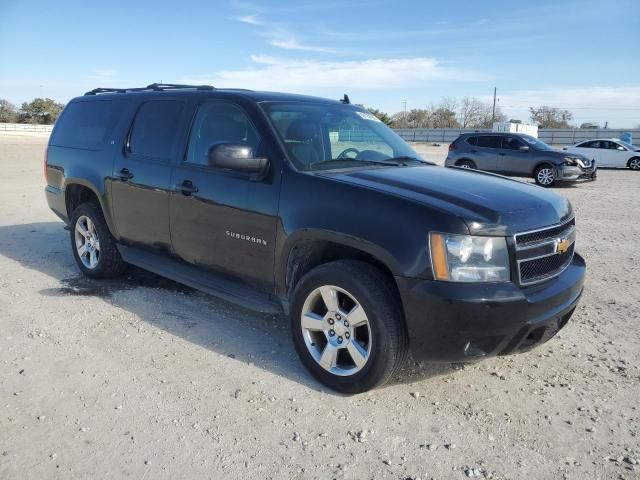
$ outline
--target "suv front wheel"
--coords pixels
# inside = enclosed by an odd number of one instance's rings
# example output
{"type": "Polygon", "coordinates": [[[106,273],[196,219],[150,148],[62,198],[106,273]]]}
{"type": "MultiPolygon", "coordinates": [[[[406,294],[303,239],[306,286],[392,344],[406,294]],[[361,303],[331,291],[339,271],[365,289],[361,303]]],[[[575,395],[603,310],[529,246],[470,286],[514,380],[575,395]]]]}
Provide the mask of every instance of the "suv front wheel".
{"type": "Polygon", "coordinates": [[[534,179],[537,184],[543,187],[549,187],[553,185],[556,180],[556,176],[554,168],[548,164],[543,164],[538,167],[534,173],[534,179]]]}
{"type": "Polygon", "coordinates": [[[294,293],[291,309],[291,325],[294,345],[304,365],[317,380],[336,391],[351,394],[363,392],[385,383],[403,363],[407,353],[407,338],[402,319],[402,308],[393,283],[375,267],[359,261],[341,260],[319,266],[304,276],[294,293]]]}

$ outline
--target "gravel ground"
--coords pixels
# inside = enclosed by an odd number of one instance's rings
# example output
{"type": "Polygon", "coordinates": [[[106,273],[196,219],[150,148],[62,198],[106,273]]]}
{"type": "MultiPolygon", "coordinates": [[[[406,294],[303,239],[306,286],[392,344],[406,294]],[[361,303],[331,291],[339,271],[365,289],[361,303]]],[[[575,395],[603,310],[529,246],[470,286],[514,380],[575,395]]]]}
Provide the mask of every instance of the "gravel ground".
{"type": "MultiPolygon", "coordinates": [[[[434,479],[479,478],[588,479],[640,478],[640,430],[639,249],[640,174],[629,171],[600,171],[598,182],[554,189],[571,200],[577,211],[579,248],[590,266],[585,295],[571,322],[554,340],[529,353],[464,366],[411,364],[390,386],[350,398],[327,391],[309,377],[298,362],[283,318],[253,314],[140,270],[121,280],[94,282],[80,277],[71,255],[68,234],[47,207],[43,196],[42,159],[46,139],[1,135],[0,164],[3,174],[0,204],[0,479],[110,478],[265,478],[434,479]]],[[[426,157],[442,161],[447,149],[420,146],[426,157]]]]}

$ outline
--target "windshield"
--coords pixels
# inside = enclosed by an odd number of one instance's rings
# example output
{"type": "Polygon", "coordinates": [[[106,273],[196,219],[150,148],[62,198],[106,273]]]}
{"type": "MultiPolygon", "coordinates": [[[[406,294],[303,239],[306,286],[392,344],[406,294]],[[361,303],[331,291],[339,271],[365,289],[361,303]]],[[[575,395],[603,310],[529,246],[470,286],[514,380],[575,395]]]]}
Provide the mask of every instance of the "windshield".
{"type": "Polygon", "coordinates": [[[421,160],[420,156],[402,139],[371,113],[350,105],[287,102],[277,103],[268,102],[261,104],[274,126],[290,157],[297,167],[304,170],[310,170],[328,168],[350,168],[378,163],[394,165],[394,161],[421,160]]]}
{"type": "Polygon", "coordinates": [[[625,141],[617,139],[616,142],[622,145],[628,149],[633,151],[636,150],[636,147],[635,147],[631,144],[625,141]]]}
{"type": "Polygon", "coordinates": [[[530,145],[539,150],[553,150],[553,148],[544,142],[536,138],[532,137],[528,135],[521,135],[521,138],[530,145]]]}

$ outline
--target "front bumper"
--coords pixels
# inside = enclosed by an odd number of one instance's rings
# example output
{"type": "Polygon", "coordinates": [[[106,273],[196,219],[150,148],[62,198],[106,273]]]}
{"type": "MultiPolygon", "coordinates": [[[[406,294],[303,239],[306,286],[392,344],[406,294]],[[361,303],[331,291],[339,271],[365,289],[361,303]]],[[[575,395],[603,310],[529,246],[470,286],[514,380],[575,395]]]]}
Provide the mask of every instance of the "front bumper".
{"type": "Polygon", "coordinates": [[[572,263],[560,276],[538,285],[522,288],[513,283],[475,284],[454,283],[396,277],[404,307],[412,356],[417,360],[455,362],[460,361],[472,361],[498,355],[504,355],[526,351],[549,340],[566,324],[576,307],[583,290],[586,267],[582,257],[575,253],[572,263]]]}
{"type": "Polygon", "coordinates": [[[583,168],[579,166],[571,166],[563,165],[556,168],[557,172],[557,181],[570,182],[584,180],[595,181],[597,177],[597,168],[594,161],[589,168],[583,168]]]}

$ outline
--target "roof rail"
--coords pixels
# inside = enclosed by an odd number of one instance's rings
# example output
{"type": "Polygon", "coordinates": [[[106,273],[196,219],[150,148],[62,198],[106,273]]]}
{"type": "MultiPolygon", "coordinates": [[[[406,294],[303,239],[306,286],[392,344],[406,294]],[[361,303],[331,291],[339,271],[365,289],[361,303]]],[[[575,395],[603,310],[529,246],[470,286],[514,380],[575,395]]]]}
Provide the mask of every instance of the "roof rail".
{"type": "Polygon", "coordinates": [[[105,93],[123,93],[145,91],[151,90],[156,91],[160,91],[182,89],[212,90],[216,89],[210,85],[193,85],[171,84],[154,83],[145,87],[127,88],[97,88],[87,92],[83,95],[93,95],[105,93]]]}
{"type": "Polygon", "coordinates": [[[189,89],[208,90],[212,90],[215,88],[210,85],[192,85],[176,84],[172,84],[154,83],[147,86],[146,89],[158,90],[181,89],[189,89]]]}

